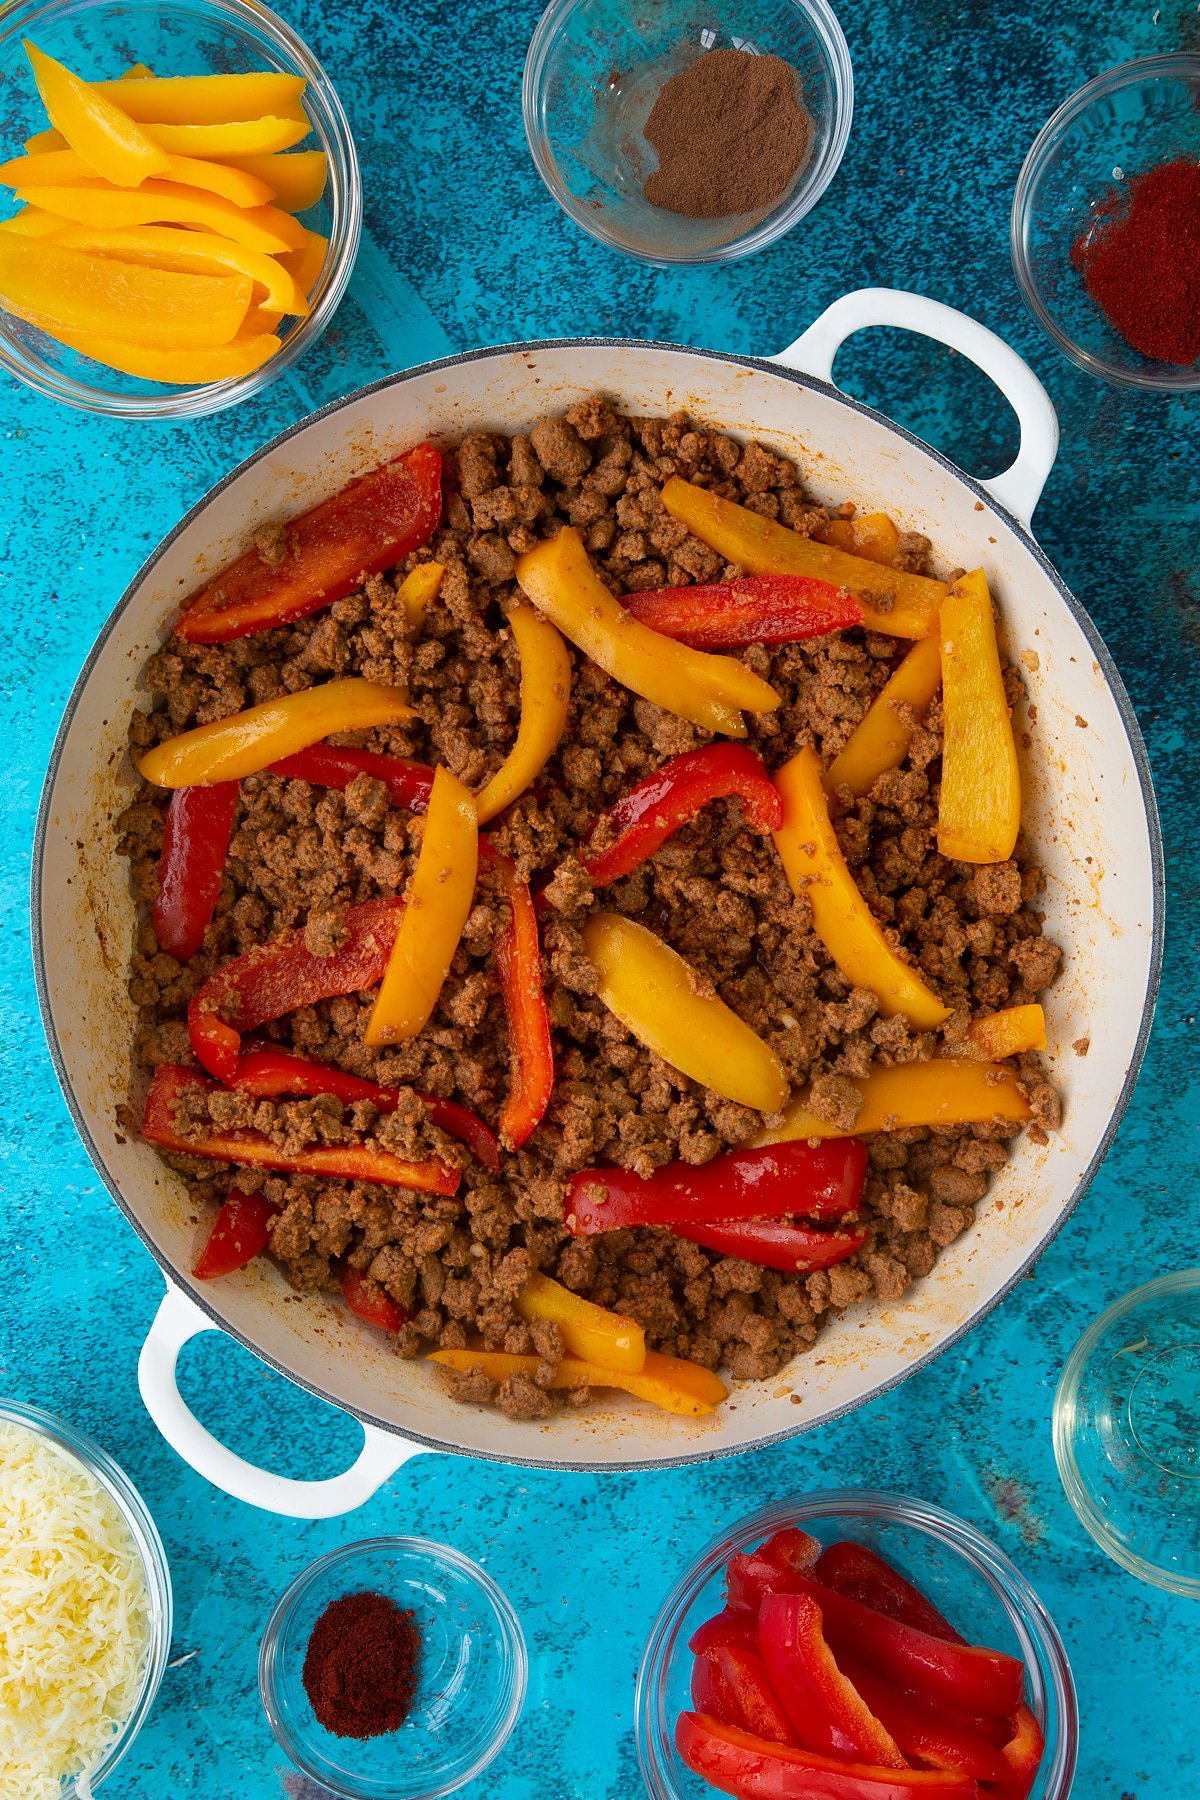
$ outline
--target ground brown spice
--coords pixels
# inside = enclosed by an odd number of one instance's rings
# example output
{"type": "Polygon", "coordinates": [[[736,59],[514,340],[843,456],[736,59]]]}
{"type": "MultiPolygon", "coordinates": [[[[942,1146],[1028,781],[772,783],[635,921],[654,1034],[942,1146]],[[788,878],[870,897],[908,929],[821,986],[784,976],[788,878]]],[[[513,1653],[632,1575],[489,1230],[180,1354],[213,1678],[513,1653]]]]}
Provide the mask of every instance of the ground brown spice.
{"type": "Polygon", "coordinates": [[[364,1591],[336,1599],[321,1613],[312,1632],[302,1670],[303,1685],[320,1723],[333,1735],[364,1740],[397,1730],[409,1715],[415,1690],[421,1637],[412,1611],[403,1611],[384,1595],[364,1591]]]}
{"type": "Polygon", "coordinates": [[[644,195],[653,205],[694,218],[712,218],[754,212],[780,198],[810,155],[813,124],[798,99],[796,71],[782,58],[736,50],[712,50],[665,83],[658,95],[643,133],[659,154],[659,168],[645,180],[644,195]]]}

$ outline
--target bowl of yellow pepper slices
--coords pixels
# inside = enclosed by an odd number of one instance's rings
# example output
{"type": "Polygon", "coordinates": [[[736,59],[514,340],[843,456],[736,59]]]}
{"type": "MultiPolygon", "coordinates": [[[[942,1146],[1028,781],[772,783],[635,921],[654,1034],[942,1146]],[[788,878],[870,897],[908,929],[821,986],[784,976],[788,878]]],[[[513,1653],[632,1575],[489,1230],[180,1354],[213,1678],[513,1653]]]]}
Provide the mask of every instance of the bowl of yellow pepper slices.
{"type": "Polygon", "coordinates": [[[193,416],[222,409],[258,390],[290,364],[323,332],[348,284],[361,229],[361,182],[348,123],[330,81],[311,53],[282,20],[248,0],[194,0],[165,10],[100,0],[61,4],[14,7],[0,32],[0,366],[40,392],[87,411],[127,417],[193,416]]]}

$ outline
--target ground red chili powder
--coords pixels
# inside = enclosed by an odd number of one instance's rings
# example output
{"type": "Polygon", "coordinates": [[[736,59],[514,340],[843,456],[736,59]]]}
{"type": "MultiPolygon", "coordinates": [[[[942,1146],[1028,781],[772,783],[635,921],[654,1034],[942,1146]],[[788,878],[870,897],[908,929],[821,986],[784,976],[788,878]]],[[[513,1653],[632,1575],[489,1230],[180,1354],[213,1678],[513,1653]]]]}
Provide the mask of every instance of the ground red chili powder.
{"type": "Polygon", "coordinates": [[[780,57],[737,50],[710,50],[664,84],[658,94],[643,133],[659,154],[659,168],[645,180],[644,195],[653,205],[693,218],[711,218],[748,213],[770,205],[784,193],[812,151],[812,122],[798,100],[796,71],[780,57]]]}
{"type": "Polygon", "coordinates": [[[395,1731],[407,1717],[413,1701],[421,1640],[413,1612],[402,1610],[383,1594],[363,1592],[341,1597],[328,1605],[315,1624],[302,1666],[302,1683],[319,1722],[335,1736],[364,1739],[395,1731]]]}
{"type": "Polygon", "coordinates": [[[1126,193],[1111,200],[1100,221],[1074,243],[1070,260],[1082,276],[1088,293],[1131,347],[1147,357],[1186,367],[1200,359],[1200,161],[1183,155],[1132,178],[1126,193]]]}

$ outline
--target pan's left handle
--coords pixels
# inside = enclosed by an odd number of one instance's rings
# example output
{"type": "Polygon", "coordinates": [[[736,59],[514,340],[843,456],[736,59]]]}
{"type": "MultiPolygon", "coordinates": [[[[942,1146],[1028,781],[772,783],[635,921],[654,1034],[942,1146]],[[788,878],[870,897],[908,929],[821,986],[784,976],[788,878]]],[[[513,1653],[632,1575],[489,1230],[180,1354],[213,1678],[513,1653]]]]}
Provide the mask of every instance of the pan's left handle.
{"type": "Polygon", "coordinates": [[[208,1482],[247,1504],[290,1517],[312,1520],[338,1516],[363,1505],[400,1466],[425,1450],[425,1446],[363,1422],[364,1446],[351,1467],[333,1478],[300,1481],[263,1470],[230,1450],[200,1423],[181,1396],[176,1377],[178,1354],[189,1340],[205,1331],[220,1331],[220,1327],[178,1289],[169,1284],[140,1353],[138,1375],[143,1403],[161,1434],[182,1459],[208,1482]]]}

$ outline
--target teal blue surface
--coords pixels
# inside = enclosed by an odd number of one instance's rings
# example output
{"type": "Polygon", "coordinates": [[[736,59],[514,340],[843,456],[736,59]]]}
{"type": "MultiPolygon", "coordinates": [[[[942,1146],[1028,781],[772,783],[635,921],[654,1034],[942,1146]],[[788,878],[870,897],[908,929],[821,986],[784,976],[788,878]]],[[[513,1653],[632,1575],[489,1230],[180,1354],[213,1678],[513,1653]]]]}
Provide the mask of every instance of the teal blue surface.
{"type": "MultiPolygon", "coordinates": [[[[285,1772],[254,1687],[258,1638],[278,1592],[316,1554],[360,1536],[407,1529],[444,1539],[484,1562],[518,1607],[532,1650],[529,1703],[502,1759],[468,1791],[471,1800],[637,1800],[630,1703],[641,1644],[671,1575],[722,1525],[758,1504],[815,1486],[883,1484],[936,1500],[987,1530],[1018,1562],[1057,1619],[1073,1663],[1083,1716],[1078,1800],[1192,1800],[1200,1785],[1196,1716],[1200,1647],[1196,1608],[1127,1578],[1082,1533],[1058,1488],[1048,1432],[1053,1388],[1070,1344],[1101,1307],[1139,1280],[1196,1262],[1195,962],[1200,915],[1195,835],[1200,665],[1200,396],[1168,400],[1103,389],[1058,358],[1021,310],[1007,258],[1007,208],[1022,155],[1047,114],[1085,79],[1130,56],[1200,45],[1195,0],[1062,7],[1058,0],[849,0],[842,11],[857,76],[859,111],[842,171],[812,218],[767,254],[724,270],[657,273],[616,259],[563,220],[535,177],[521,135],[518,83],[535,8],[526,4],[286,0],[286,11],[337,80],[358,140],[366,185],[367,236],[349,297],[324,342],[264,396],[237,413],[178,427],[120,426],[65,412],[7,383],[0,389],[0,617],[3,630],[0,941],[3,1230],[0,1234],[0,1389],[60,1411],[103,1441],[141,1487],[167,1541],[178,1602],[173,1660],[151,1721],[105,1795],[114,1800],[279,1800],[285,1772]],[[1060,408],[1064,448],[1036,521],[1039,538],[1109,641],[1147,735],[1165,826],[1170,918],[1163,994],[1143,1077],[1112,1153],[1073,1219],[1028,1279],[958,1347],[887,1398],[792,1444],[712,1466],[600,1480],[421,1457],[355,1516],[316,1526],[271,1519],[206,1488],[157,1437],[136,1396],[136,1352],[162,1292],[161,1276],[86,1162],[54,1083],[35,1009],[25,902],[35,805],[59,711],[96,631],[145,555],[208,486],[274,432],[354,385],[443,352],[529,336],[616,332],[763,354],[782,348],[837,294],[871,282],[919,290],[974,312],[1030,358],[1060,408]]],[[[983,475],[1008,461],[1015,433],[1005,405],[955,359],[920,342],[875,333],[842,354],[838,379],[983,475]]],[[[185,1388],[211,1425],[237,1447],[290,1474],[332,1473],[354,1453],[357,1429],[212,1338],[185,1355],[185,1388]]]]}

